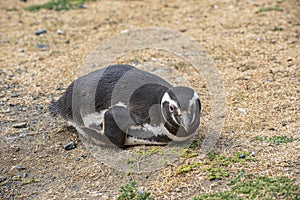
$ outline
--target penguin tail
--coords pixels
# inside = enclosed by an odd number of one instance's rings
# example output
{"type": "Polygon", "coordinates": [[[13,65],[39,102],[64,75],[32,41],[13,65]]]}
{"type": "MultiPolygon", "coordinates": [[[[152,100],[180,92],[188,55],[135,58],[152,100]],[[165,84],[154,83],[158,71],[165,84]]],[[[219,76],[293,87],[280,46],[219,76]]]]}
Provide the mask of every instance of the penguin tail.
{"type": "Polygon", "coordinates": [[[52,100],[49,107],[48,106],[49,111],[53,118],[54,117],[58,117],[56,116],[60,113],[59,102],[57,101],[52,100]]]}

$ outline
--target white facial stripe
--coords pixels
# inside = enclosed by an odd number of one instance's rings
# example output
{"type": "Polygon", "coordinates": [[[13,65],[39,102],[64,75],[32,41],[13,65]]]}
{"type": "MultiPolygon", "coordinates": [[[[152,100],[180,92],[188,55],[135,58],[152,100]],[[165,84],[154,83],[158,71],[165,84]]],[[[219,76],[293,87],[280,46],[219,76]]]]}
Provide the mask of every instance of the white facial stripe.
{"type": "Polygon", "coordinates": [[[180,123],[178,123],[178,122],[173,114],[172,113],[172,117],[173,121],[177,124],[180,125],[180,123]]]}
{"type": "Polygon", "coordinates": [[[189,106],[193,106],[191,105],[195,103],[198,98],[199,100],[199,97],[195,91],[193,97],[189,102],[189,106]]]}
{"type": "Polygon", "coordinates": [[[169,102],[171,104],[175,105],[177,108],[178,106],[177,102],[176,102],[172,99],[171,98],[167,92],[163,95],[162,101],[162,105],[164,102],[169,102]]]}

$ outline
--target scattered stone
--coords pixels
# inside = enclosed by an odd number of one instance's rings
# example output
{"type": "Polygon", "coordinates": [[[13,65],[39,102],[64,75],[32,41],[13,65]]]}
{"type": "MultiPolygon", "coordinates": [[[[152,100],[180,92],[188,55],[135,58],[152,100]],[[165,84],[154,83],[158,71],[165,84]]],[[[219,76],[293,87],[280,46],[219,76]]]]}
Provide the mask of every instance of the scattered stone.
{"type": "Polygon", "coordinates": [[[39,35],[47,33],[48,32],[44,29],[41,29],[37,31],[36,30],[35,35],[39,35]]]}
{"type": "Polygon", "coordinates": [[[18,93],[12,93],[11,96],[13,98],[19,97],[21,95],[18,93]]]}
{"type": "Polygon", "coordinates": [[[58,35],[64,35],[65,33],[65,31],[60,29],[58,29],[57,32],[58,35]]]}
{"type": "Polygon", "coordinates": [[[293,60],[290,56],[287,60],[289,62],[293,60]]]}
{"type": "Polygon", "coordinates": [[[25,51],[23,48],[19,48],[18,51],[19,52],[21,53],[25,51]]]}
{"type": "Polygon", "coordinates": [[[140,194],[144,194],[146,192],[143,190],[139,190],[138,193],[140,194]]]}
{"type": "Polygon", "coordinates": [[[28,177],[28,172],[27,174],[26,172],[22,174],[22,178],[24,178],[28,177]]]}
{"type": "Polygon", "coordinates": [[[80,156],[84,159],[89,158],[87,157],[89,156],[85,155],[80,156]]]}
{"type": "Polygon", "coordinates": [[[76,148],[76,145],[74,141],[69,142],[68,144],[64,145],[64,149],[67,150],[71,150],[76,148]]]}
{"type": "Polygon", "coordinates": [[[25,170],[27,168],[23,166],[17,166],[16,168],[21,171],[21,170],[25,170]]]}
{"type": "Polygon", "coordinates": [[[86,9],[88,7],[84,4],[80,4],[79,7],[81,9],[86,9]]]}
{"type": "Polygon", "coordinates": [[[0,183],[6,181],[6,177],[0,177],[0,183]]]}
{"type": "Polygon", "coordinates": [[[37,48],[41,50],[41,51],[45,51],[49,49],[49,45],[47,44],[39,44],[34,47],[37,48]]]}
{"type": "Polygon", "coordinates": [[[80,158],[76,158],[76,161],[80,161],[81,159],[80,158]]]}
{"type": "Polygon", "coordinates": [[[238,108],[239,111],[245,115],[247,114],[247,113],[246,109],[242,108],[238,108]]]}
{"type": "Polygon", "coordinates": [[[242,159],[246,157],[246,155],[245,154],[241,154],[240,153],[239,158],[243,158],[242,159]]]}
{"type": "Polygon", "coordinates": [[[13,146],[12,148],[13,148],[15,152],[19,152],[20,151],[20,147],[13,146]]]}
{"type": "Polygon", "coordinates": [[[15,128],[26,128],[27,126],[26,122],[20,122],[22,123],[13,124],[12,127],[15,128]]]}
{"type": "Polygon", "coordinates": [[[253,150],[251,153],[251,156],[255,156],[256,154],[255,150],[254,152],[253,150]]]}

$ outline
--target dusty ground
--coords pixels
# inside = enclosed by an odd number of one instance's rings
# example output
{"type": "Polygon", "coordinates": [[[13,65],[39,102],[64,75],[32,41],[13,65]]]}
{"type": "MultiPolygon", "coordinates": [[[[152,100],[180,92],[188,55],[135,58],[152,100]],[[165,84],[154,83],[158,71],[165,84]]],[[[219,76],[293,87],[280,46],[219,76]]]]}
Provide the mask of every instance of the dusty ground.
{"type": "MultiPolygon", "coordinates": [[[[104,1],[88,3],[86,9],[72,10],[65,12],[44,10],[34,13],[23,10],[27,6],[47,1],[30,0],[26,3],[17,0],[7,1],[1,0],[0,5],[0,121],[0,199],[49,199],[77,198],[116,199],[121,186],[133,180],[137,181],[141,189],[149,191],[155,199],[187,199],[199,193],[221,191],[229,188],[224,182],[233,176],[238,170],[242,169],[249,174],[274,177],[281,176],[296,179],[296,184],[300,185],[300,141],[296,140],[285,144],[277,145],[262,141],[251,142],[252,138],[258,136],[284,136],[299,138],[300,128],[300,71],[300,2],[296,0],[274,1],[269,0],[245,1],[171,1],[120,1],[112,2],[104,1]],[[230,156],[242,151],[254,152],[258,161],[226,168],[230,176],[220,181],[209,181],[201,170],[196,169],[185,174],[177,174],[177,166],[171,165],[157,172],[145,174],[127,174],[117,171],[98,162],[90,151],[86,149],[74,130],[69,128],[65,122],[53,120],[47,112],[47,107],[53,98],[57,98],[78,74],[77,66],[81,64],[88,53],[101,44],[102,41],[125,30],[152,26],[163,27],[179,31],[199,42],[215,62],[224,80],[227,94],[226,120],[221,137],[214,150],[223,155],[230,156]],[[78,148],[66,152],[62,146],[72,140],[78,142],[78,148]],[[42,51],[34,47],[39,43],[49,44],[49,49],[42,51]],[[11,126],[20,122],[26,122],[28,127],[19,129],[11,126]],[[277,4],[281,9],[257,12],[261,7],[274,8],[277,4]],[[35,30],[46,29],[48,33],[41,36],[35,36],[35,30]],[[57,28],[65,31],[64,35],[57,35],[57,28]],[[19,170],[15,166],[23,166],[27,169],[19,170]]],[[[202,97],[204,104],[208,106],[209,99],[203,85],[198,82],[199,78],[185,72],[192,84],[202,97]]],[[[199,148],[194,151],[200,155],[186,160],[187,163],[197,160],[204,163],[203,151],[199,148]]],[[[151,60],[151,56],[146,55],[140,59],[144,62],[151,60]]],[[[209,115],[209,107],[204,107],[204,117],[209,115]]],[[[130,60],[135,55],[125,56],[121,60],[130,60]]],[[[203,127],[207,126],[206,122],[202,119],[203,127]]]]}

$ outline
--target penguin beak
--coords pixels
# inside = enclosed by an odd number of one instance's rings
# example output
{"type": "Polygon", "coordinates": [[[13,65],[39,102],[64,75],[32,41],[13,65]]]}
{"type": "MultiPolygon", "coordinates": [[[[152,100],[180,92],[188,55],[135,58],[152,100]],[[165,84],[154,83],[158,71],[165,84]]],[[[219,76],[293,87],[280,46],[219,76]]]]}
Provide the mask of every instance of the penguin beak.
{"type": "Polygon", "coordinates": [[[184,111],[185,112],[182,112],[181,120],[181,124],[186,131],[188,132],[189,130],[189,126],[190,122],[188,113],[184,111]]]}

